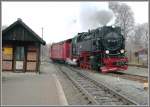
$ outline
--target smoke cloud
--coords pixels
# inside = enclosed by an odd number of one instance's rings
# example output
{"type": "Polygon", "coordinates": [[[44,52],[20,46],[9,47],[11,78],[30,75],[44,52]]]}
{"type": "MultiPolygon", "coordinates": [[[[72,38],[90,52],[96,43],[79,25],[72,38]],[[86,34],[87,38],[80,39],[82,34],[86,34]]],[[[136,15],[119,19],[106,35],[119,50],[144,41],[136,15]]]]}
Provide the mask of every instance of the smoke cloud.
{"type": "Polygon", "coordinates": [[[113,17],[113,13],[110,11],[105,10],[101,10],[101,11],[94,12],[96,13],[95,18],[97,19],[94,19],[102,25],[106,25],[111,21],[113,17]]]}
{"type": "Polygon", "coordinates": [[[88,4],[84,3],[85,4],[81,4],[80,9],[80,16],[79,20],[80,18],[80,23],[82,27],[83,32],[84,31],[87,31],[88,29],[92,29],[102,26],[107,25],[113,18],[113,12],[108,10],[98,10],[98,8],[94,6],[92,6],[88,4]]]}

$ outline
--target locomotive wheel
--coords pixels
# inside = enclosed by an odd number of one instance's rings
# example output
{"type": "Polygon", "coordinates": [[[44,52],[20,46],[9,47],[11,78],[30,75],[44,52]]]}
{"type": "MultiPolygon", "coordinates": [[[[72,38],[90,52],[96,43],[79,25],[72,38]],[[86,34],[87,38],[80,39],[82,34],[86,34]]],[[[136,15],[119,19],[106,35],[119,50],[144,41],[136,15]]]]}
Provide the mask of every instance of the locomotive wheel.
{"type": "Polygon", "coordinates": [[[83,68],[83,64],[80,63],[80,68],[83,68]]]}

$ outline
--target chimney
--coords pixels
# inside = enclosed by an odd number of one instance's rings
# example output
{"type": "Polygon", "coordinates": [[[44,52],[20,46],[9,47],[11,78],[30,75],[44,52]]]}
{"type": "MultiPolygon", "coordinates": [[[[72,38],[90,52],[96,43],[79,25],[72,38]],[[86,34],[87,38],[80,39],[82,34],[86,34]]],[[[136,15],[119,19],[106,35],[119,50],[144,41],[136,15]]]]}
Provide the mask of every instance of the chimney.
{"type": "Polygon", "coordinates": [[[22,19],[21,18],[17,18],[18,21],[22,21],[22,19]]]}

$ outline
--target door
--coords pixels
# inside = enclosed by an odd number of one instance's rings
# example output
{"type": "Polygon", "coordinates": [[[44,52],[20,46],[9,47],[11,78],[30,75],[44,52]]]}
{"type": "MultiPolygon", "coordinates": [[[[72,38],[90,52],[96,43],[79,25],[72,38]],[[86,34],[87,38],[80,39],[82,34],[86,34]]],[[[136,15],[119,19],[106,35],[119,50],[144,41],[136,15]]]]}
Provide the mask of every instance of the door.
{"type": "Polygon", "coordinates": [[[25,51],[23,46],[17,46],[15,52],[15,71],[19,71],[23,72],[24,71],[25,57],[25,51]]]}

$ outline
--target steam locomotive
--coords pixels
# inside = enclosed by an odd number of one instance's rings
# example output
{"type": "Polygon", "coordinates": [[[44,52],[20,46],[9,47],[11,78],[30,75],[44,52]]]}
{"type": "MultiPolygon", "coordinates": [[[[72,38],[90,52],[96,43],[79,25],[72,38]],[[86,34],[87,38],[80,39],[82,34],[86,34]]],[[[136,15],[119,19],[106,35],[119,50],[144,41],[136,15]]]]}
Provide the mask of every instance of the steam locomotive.
{"type": "Polygon", "coordinates": [[[53,43],[50,48],[50,58],[54,61],[62,61],[68,64],[73,65],[81,67],[80,68],[97,70],[104,73],[105,72],[112,72],[120,70],[125,70],[129,67],[127,65],[128,59],[125,54],[125,39],[123,35],[121,33],[121,29],[120,27],[108,26],[104,26],[91,30],[90,30],[87,32],[83,32],[79,33],[74,37],[70,39],[57,43],[53,43]]]}

